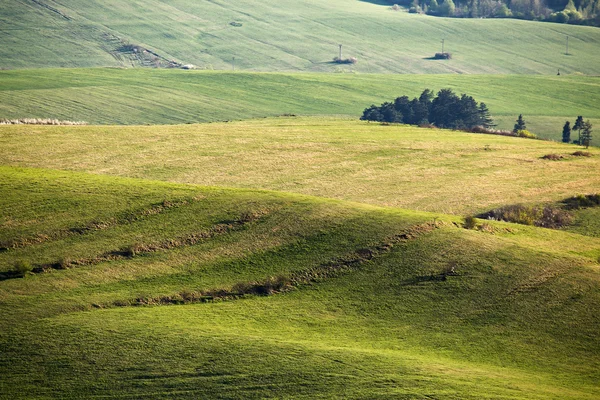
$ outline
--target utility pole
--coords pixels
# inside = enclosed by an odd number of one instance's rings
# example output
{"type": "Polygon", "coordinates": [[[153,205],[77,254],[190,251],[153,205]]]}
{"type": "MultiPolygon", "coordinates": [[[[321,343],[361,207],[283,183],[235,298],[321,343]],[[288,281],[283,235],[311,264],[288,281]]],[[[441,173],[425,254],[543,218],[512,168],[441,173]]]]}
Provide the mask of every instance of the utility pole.
{"type": "Polygon", "coordinates": [[[339,44],[339,60],[341,63],[342,57],[342,44],[339,44]]]}
{"type": "Polygon", "coordinates": [[[442,39],[442,54],[444,54],[444,45],[445,39],[442,39]]]}
{"type": "Polygon", "coordinates": [[[569,43],[569,36],[566,36],[566,53],[564,54],[569,55],[569,49],[568,51],[569,43]]]}
{"type": "Polygon", "coordinates": [[[235,71],[235,57],[233,57],[232,60],[232,70],[235,71]]]}

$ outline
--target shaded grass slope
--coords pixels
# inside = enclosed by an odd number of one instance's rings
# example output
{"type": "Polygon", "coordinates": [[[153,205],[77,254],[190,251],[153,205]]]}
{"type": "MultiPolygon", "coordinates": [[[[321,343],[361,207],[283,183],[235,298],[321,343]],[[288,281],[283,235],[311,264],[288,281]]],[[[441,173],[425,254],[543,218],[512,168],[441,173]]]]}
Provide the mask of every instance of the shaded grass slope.
{"type": "Polygon", "coordinates": [[[63,120],[82,120],[94,124],[166,124],[244,119],[285,114],[318,115],[346,115],[358,119],[367,106],[393,100],[400,95],[417,96],[426,88],[436,91],[443,88],[451,88],[459,94],[466,93],[487,104],[500,128],[511,130],[518,115],[523,114],[530,130],[543,137],[560,140],[564,120],[570,120],[573,124],[576,116],[581,115],[595,123],[600,122],[600,83],[597,77],[567,76],[459,75],[290,74],[160,70],[79,69],[56,70],[35,70],[0,71],[0,118],[55,118],[63,120]]]}
{"type": "Polygon", "coordinates": [[[325,2],[310,0],[282,0],[272,4],[256,0],[224,1],[146,0],[133,3],[112,0],[92,3],[81,0],[3,0],[0,21],[3,46],[0,50],[0,68],[168,65],[168,61],[196,65],[202,68],[231,69],[234,56],[236,69],[259,71],[297,71],[332,72],[340,67],[330,61],[338,54],[338,44],[344,44],[344,57],[358,57],[358,63],[349,68],[360,72],[443,73],[483,73],[556,74],[558,69],[565,73],[598,74],[600,33],[597,28],[513,20],[437,18],[392,11],[389,7],[357,0],[332,0],[325,2]],[[428,59],[441,50],[441,39],[445,39],[445,49],[453,54],[452,60],[442,61],[428,59]],[[569,35],[569,55],[565,55],[565,38],[569,35]]]}
{"type": "Polygon", "coordinates": [[[0,126],[0,159],[5,165],[43,167],[187,183],[276,190],[381,205],[462,215],[477,214],[508,204],[559,201],[578,194],[596,193],[600,184],[600,151],[590,148],[591,157],[570,156],[577,146],[545,141],[402,126],[389,126],[341,119],[321,118],[274,118],[231,123],[142,127],[104,127],[92,126],[70,127],[0,126]],[[564,156],[560,162],[542,159],[545,154],[558,154],[564,156]]]}
{"type": "Polygon", "coordinates": [[[0,269],[8,269],[15,260],[80,259],[135,241],[140,244],[162,241],[236,220],[244,221],[240,228],[206,238],[201,242],[89,265],[77,265],[0,282],[0,381],[2,398],[78,398],[83,397],[186,398],[331,398],[335,397],[473,399],[593,399],[599,394],[600,363],[597,308],[600,304],[599,239],[568,233],[494,222],[487,231],[465,230],[450,217],[272,192],[211,188],[35,169],[1,167],[3,207],[8,210],[1,230],[8,240],[43,231],[49,239],[0,252],[0,269]],[[318,276],[283,293],[266,296],[243,296],[229,301],[147,307],[126,306],[137,298],[181,295],[206,289],[229,289],[241,283],[315,270],[369,251],[373,253],[334,276],[318,276]],[[111,227],[66,237],[50,235],[71,226],[86,226],[91,221],[117,220],[111,227]],[[131,220],[121,218],[133,210],[150,209],[159,201],[180,202],[180,206],[131,220]],[[40,203],[46,204],[27,216],[22,212],[40,203]],[[75,208],[61,200],[72,196],[75,208]]]}

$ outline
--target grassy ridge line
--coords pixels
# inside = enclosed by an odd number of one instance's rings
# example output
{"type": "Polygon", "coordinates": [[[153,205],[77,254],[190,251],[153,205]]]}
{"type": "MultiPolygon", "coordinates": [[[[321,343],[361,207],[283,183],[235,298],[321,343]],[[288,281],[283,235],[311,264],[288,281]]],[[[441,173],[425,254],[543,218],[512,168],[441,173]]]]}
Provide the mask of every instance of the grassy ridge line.
{"type": "Polygon", "coordinates": [[[340,68],[372,73],[486,73],[555,74],[559,68],[564,73],[598,74],[600,57],[595,50],[600,42],[600,32],[596,28],[511,20],[438,18],[391,11],[388,6],[381,6],[368,1],[334,0],[326,2],[282,0],[273,5],[257,0],[241,0],[234,3],[145,0],[133,5],[115,0],[91,4],[82,0],[44,1],[56,11],[28,2],[6,0],[0,15],[4,44],[0,50],[0,66],[7,68],[114,66],[140,65],[135,56],[116,51],[122,44],[131,43],[144,46],[166,58],[210,68],[231,69],[232,56],[236,58],[236,68],[255,71],[298,71],[331,72],[340,67],[330,61],[338,54],[338,44],[344,44],[344,55],[358,57],[358,64],[340,68]],[[453,52],[453,59],[445,62],[428,59],[440,50],[442,37],[446,42],[446,50],[453,52]],[[571,57],[565,54],[565,38],[568,34],[571,57]]]}
{"type": "Polygon", "coordinates": [[[6,165],[75,170],[103,174],[209,185],[276,190],[385,206],[391,206],[461,215],[482,213],[507,204],[558,201],[578,194],[595,193],[600,185],[600,151],[590,148],[592,157],[570,156],[579,147],[544,141],[401,126],[384,126],[351,120],[324,118],[275,118],[239,122],[192,125],[115,127],[92,126],[70,127],[12,126],[0,127],[0,158],[6,165]],[[545,154],[559,154],[566,158],[560,162],[541,159],[545,154]]]}
{"type": "MultiPolygon", "coordinates": [[[[154,297],[206,288],[225,287],[314,267],[376,245],[419,224],[434,224],[433,215],[273,192],[189,187],[192,192],[206,196],[202,201],[155,215],[126,227],[141,240],[170,235],[250,209],[273,210],[267,218],[229,235],[216,236],[198,245],[107,263],[0,282],[0,319],[5,325],[0,332],[0,381],[3,398],[118,396],[195,398],[336,397],[363,397],[434,396],[440,399],[593,399],[597,392],[600,367],[597,308],[600,303],[598,267],[592,256],[581,255],[599,248],[597,239],[555,231],[493,223],[501,231],[508,226],[515,227],[513,233],[497,234],[466,230],[448,225],[394,244],[391,250],[361,264],[359,268],[279,296],[213,304],[100,310],[90,311],[92,303],[103,304],[139,296],[154,297]],[[456,274],[443,281],[427,278],[444,270],[453,264],[456,274]],[[578,254],[568,254],[564,249],[577,250],[578,254]],[[547,242],[540,247],[540,236],[547,242]]],[[[39,211],[36,220],[23,221],[33,228],[43,227],[57,210],[70,211],[69,204],[55,203],[54,186],[79,197],[82,185],[103,210],[118,198],[135,199],[162,190],[165,198],[187,186],[59,171],[2,168],[2,193],[7,203],[34,204],[41,200],[35,193],[46,193],[46,203],[56,206],[39,211]]],[[[124,233],[111,229],[35,246],[39,256],[58,252],[76,256],[86,248],[106,245],[103,235],[122,241],[124,233]]],[[[22,257],[21,248],[0,254],[7,259],[22,257]]],[[[72,218],[87,221],[87,213],[75,207],[72,218]]],[[[456,220],[447,216],[435,215],[441,221],[456,220]]]]}
{"type": "Polygon", "coordinates": [[[600,79],[593,77],[565,76],[542,76],[382,75],[248,73],[151,70],[86,69],[67,70],[42,70],[0,71],[0,118],[47,117],[69,120],[82,120],[95,124],[165,124],[243,119],[292,113],[305,115],[342,114],[358,118],[368,105],[392,100],[401,95],[418,96],[426,87],[434,90],[449,87],[459,93],[466,93],[487,104],[502,129],[511,129],[518,114],[524,115],[530,129],[543,137],[559,139],[564,121],[582,115],[594,122],[600,120],[600,112],[595,105],[600,103],[600,79]]]}

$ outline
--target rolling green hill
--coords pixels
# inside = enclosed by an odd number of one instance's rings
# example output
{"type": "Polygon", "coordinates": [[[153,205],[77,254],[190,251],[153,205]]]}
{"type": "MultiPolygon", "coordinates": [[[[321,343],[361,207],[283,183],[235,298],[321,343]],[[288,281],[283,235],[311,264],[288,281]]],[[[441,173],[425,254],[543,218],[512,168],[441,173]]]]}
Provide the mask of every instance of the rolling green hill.
{"type": "Polygon", "coordinates": [[[0,369],[1,399],[89,397],[174,398],[426,398],[449,399],[597,399],[600,364],[597,309],[600,305],[599,239],[569,233],[490,222],[484,230],[465,230],[453,217],[265,191],[213,188],[28,168],[0,167],[2,244],[9,247],[0,253],[0,369]],[[16,263],[34,269],[23,278],[6,275],[16,263]]]}
{"type": "Polygon", "coordinates": [[[201,68],[231,69],[234,56],[236,69],[253,71],[295,71],[332,72],[341,67],[330,62],[338,53],[338,45],[343,44],[343,57],[357,57],[358,64],[343,68],[363,72],[516,74],[556,74],[558,69],[565,73],[600,74],[600,55],[597,50],[600,40],[600,31],[596,28],[512,20],[462,19],[438,18],[393,11],[389,7],[358,0],[331,0],[326,2],[310,0],[284,0],[273,3],[254,0],[241,0],[233,3],[221,1],[149,0],[130,2],[112,0],[92,3],[81,0],[2,0],[0,10],[0,68],[119,66],[168,66],[170,61],[182,64],[194,64],[201,68]],[[428,59],[441,50],[441,39],[445,39],[445,50],[453,54],[452,60],[440,61],[428,59]],[[566,36],[569,36],[569,55],[565,54],[566,36]]]}
{"type": "Polygon", "coordinates": [[[576,115],[582,115],[596,124],[600,124],[600,81],[597,77],[568,76],[470,75],[386,75],[364,74],[300,74],[212,72],[135,69],[44,69],[36,70],[0,71],[0,118],[56,118],[66,120],[83,120],[93,124],[166,124],[243,119],[286,114],[317,115],[345,115],[358,119],[363,109],[374,103],[379,104],[402,95],[417,96],[426,88],[434,90],[450,87],[458,93],[466,93],[487,104],[500,128],[511,130],[518,114],[523,114],[530,130],[543,137],[559,140],[565,119],[574,122],[576,115]]]}

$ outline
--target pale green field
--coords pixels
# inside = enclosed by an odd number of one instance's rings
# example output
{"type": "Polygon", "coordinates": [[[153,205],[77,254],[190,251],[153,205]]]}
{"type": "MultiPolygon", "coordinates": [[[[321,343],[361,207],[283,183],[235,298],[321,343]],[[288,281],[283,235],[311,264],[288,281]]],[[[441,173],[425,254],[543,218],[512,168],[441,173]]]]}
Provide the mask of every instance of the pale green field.
{"type": "Polygon", "coordinates": [[[227,123],[168,126],[94,126],[72,127],[0,126],[0,159],[3,165],[43,167],[185,183],[278,190],[379,205],[456,214],[479,213],[505,204],[556,201],[578,194],[595,193],[600,186],[600,149],[590,149],[594,157],[576,157],[568,156],[581,147],[553,142],[400,126],[389,126],[343,119],[319,118],[276,118],[227,123]],[[562,162],[543,160],[542,156],[553,153],[567,156],[562,162]]]}
{"type": "Polygon", "coordinates": [[[427,87],[435,91],[444,88],[452,88],[457,94],[466,93],[487,104],[500,128],[511,130],[518,115],[523,114],[530,130],[543,137],[560,140],[563,125],[566,120],[574,121],[577,115],[582,115],[600,127],[600,80],[596,77],[566,76],[474,75],[409,75],[237,73],[138,69],[134,70],[100,69],[44,69],[38,70],[0,71],[0,118],[56,118],[66,120],[82,120],[94,124],[166,124],[246,119],[284,114],[315,115],[343,115],[358,119],[367,106],[393,100],[400,95],[417,96],[427,87]]]}
{"type": "Polygon", "coordinates": [[[250,71],[294,71],[333,72],[337,69],[373,73],[401,73],[556,74],[558,69],[565,73],[600,74],[600,32],[598,28],[514,20],[438,18],[391,11],[389,7],[366,1],[348,0],[280,0],[275,3],[256,0],[241,0],[233,3],[220,1],[146,0],[133,3],[114,0],[95,2],[79,0],[45,0],[40,3],[15,0],[3,0],[0,4],[0,68],[119,66],[140,65],[131,57],[115,51],[124,44],[140,45],[155,52],[164,58],[200,67],[231,70],[234,56],[236,69],[250,71]],[[357,65],[340,67],[330,62],[338,53],[338,44],[343,44],[343,57],[358,57],[357,65]],[[440,61],[427,59],[441,50],[441,39],[445,39],[445,50],[454,54],[451,61],[440,61]],[[569,36],[569,55],[565,55],[566,36],[569,36]]]}

